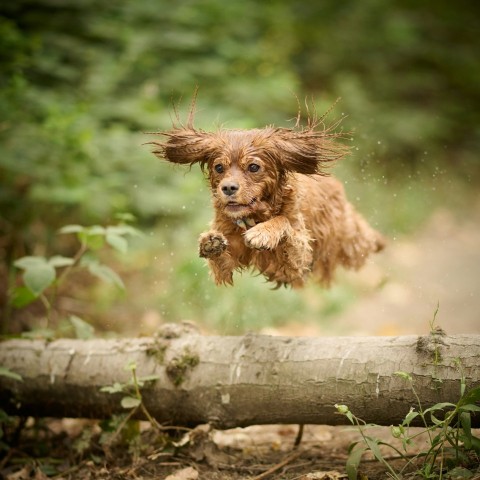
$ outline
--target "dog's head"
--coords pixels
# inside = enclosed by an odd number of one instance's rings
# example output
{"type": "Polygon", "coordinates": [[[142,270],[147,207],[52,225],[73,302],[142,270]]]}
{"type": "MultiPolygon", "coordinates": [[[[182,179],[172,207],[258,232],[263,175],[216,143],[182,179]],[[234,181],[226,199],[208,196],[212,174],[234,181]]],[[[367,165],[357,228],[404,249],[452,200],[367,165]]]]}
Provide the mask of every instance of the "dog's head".
{"type": "Polygon", "coordinates": [[[329,129],[318,130],[314,127],[301,130],[269,127],[263,129],[241,130],[220,130],[216,132],[207,132],[190,127],[176,129],[162,134],[168,138],[165,143],[151,142],[159,148],[154,150],[155,154],[173,163],[188,165],[198,163],[207,174],[210,181],[215,208],[234,220],[249,217],[259,217],[263,219],[272,215],[278,210],[284,188],[291,173],[324,175],[326,165],[344,155],[348,148],[333,139],[338,136],[329,129]]]}

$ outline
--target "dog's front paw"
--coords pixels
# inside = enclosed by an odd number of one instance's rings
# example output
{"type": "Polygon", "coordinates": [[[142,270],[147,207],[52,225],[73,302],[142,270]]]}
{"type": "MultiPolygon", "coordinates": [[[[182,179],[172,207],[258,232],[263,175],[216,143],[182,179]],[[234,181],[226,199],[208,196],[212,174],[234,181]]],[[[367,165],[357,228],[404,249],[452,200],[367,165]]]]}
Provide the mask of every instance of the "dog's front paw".
{"type": "Polygon", "coordinates": [[[199,256],[205,258],[209,258],[216,257],[220,255],[226,250],[227,246],[227,240],[221,233],[217,232],[207,232],[200,235],[199,242],[199,256]]]}
{"type": "Polygon", "coordinates": [[[258,224],[251,228],[244,233],[243,232],[244,240],[246,246],[253,249],[262,250],[271,250],[275,249],[278,245],[280,239],[274,232],[270,232],[263,224],[258,224]]]}

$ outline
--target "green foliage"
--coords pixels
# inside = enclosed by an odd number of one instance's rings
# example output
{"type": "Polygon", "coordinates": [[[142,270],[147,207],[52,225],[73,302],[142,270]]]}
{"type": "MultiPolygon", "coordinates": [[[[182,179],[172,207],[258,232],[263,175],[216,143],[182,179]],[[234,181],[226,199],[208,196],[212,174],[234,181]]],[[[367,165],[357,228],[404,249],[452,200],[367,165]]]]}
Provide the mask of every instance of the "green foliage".
{"type": "MultiPolygon", "coordinates": [[[[86,227],[78,225],[69,225],[61,228],[58,233],[63,235],[68,234],[74,234],[79,244],[77,251],[72,257],[56,255],[49,258],[41,256],[25,256],[15,261],[14,266],[23,272],[22,277],[23,284],[14,286],[11,290],[10,304],[15,308],[24,308],[36,301],[40,300],[44,307],[48,326],[54,318],[59,316],[55,306],[58,290],[75,271],[84,270],[105,282],[110,283],[123,290],[125,286],[119,275],[113,270],[99,261],[94,255],[106,245],[123,254],[127,252],[128,246],[125,236],[139,236],[140,234],[134,227],[121,223],[117,225],[107,227],[97,226],[86,227]]],[[[68,319],[72,326],[77,338],[87,339],[93,337],[93,327],[77,316],[71,314],[68,319]]],[[[52,335],[49,331],[48,336],[52,335]]]]}
{"type": "Polygon", "coordinates": [[[125,370],[131,372],[131,378],[129,382],[125,383],[114,382],[114,385],[101,387],[100,391],[109,394],[123,394],[119,404],[126,410],[128,410],[128,414],[121,416],[113,416],[108,425],[114,425],[114,429],[110,427],[108,434],[104,435],[103,442],[111,444],[117,439],[120,434],[131,443],[139,437],[140,432],[138,426],[138,421],[132,420],[132,418],[139,410],[143,413],[145,417],[150,423],[152,427],[162,433],[162,428],[154,418],[149,413],[143,402],[141,391],[147,382],[153,382],[159,379],[159,376],[153,375],[138,377],[136,371],[137,367],[135,362],[130,362],[125,366],[125,370]],[[116,417],[119,421],[115,421],[116,417]]]}
{"type": "Polygon", "coordinates": [[[343,97],[342,111],[350,115],[345,127],[356,129],[357,162],[369,171],[379,166],[396,175],[413,172],[424,163],[440,164],[447,159],[466,176],[479,171],[474,149],[478,145],[477,110],[462,107],[479,102],[477,53],[479,42],[472,24],[476,7],[468,3],[427,5],[400,0],[387,4],[375,0],[297,5],[281,0],[270,2],[209,0],[172,2],[144,0],[135,2],[79,1],[53,4],[44,0],[34,3],[21,0],[0,6],[0,55],[3,63],[0,84],[1,143],[0,168],[2,181],[0,208],[8,230],[16,229],[27,246],[37,239],[30,228],[39,218],[50,228],[57,228],[66,214],[73,221],[88,223],[107,217],[117,211],[131,210],[145,220],[185,213],[178,210],[179,203],[194,198],[177,189],[185,179],[162,166],[140,145],[148,139],[141,132],[171,126],[171,99],[191,95],[197,85],[200,89],[198,121],[207,128],[228,121],[228,126],[247,127],[284,122],[298,110],[293,92],[300,96],[314,94],[320,98],[319,110],[325,109],[339,95],[343,97]]]}
{"type": "MultiPolygon", "coordinates": [[[[480,460],[480,439],[472,432],[471,421],[471,415],[480,413],[480,408],[477,404],[480,400],[480,387],[473,388],[461,396],[457,404],[446,402],[438,403],[424,410],[414,388],[411,375],[404,372],[397,372],[398,376],[409,382],[418,400],[418,411],[412,407],[400,425],[391,427],[391,434],[393,438],[401,440],[403,451],[386,442],[380,440],[367,434],[367,428],[372,426],[355,416],[346,405],[335,405],[338,413],[347,417],[351,424],[357,427],[362,437],[363,443],[355,442],[350,447],[346,468],[349,480],[357,480],[359,468],[363,453],[369,451],[374,455],[375,459],[384,465],[391,478],[402,480],[404,474],[411,465],[417,465],[417,474],[426,479],[473,478],[480,460]],[[395,471],[379,447],[382,445],[391,448],[404,460],[404,467],[399,471],[395,471]],[[411,456],[408,449],[414,444],[414,439],[425,432],[428,436],[430,445],[427,451],[411,456]],[[410,434],[409,428],[415,419],[420,419],[426,428],[419,433],[410,434]]],[[[461,392],[465,391],[465,384],[462,378],[461,392]]]]}
{"type": "MultiPolygon", "coordinates": [[[[412,466],[416,466],[418,476],[427,479],[436,479],[473,478],[480,461],[480,439],[472,430],[471,417],[480,413],[480,386],[466,391],[466,382],[462,372],[460,362],[455,362],[461,373],[460,390],[460,398],[456,404],[449,402],[441,402],[424,409],[420,399],[414,387],[412,375],[406,372],[395,372],[395,375],[409,383],[416,399],[418,410],[412,407],[400,425],[391,426],[391,434],[393,438],[401,440],[402,446],[401,450],[368,434],[367,429],[373,425],[368,425],[361,419],[355,416],[346,405],[335,405],[338,414],[344,415],[358,430],[364,442],[354,442],[350,447],[346,467],[349,480],[357,480],[360,463],[364,453],[370,451],[378,462],[384,465],[390,478],[401,480],[403,476],[412,466]],[[404,467],[399,471],[395,471],[379,447],[382,445],[394,450],[404,461],[404,467]],[[412,456],[409,451],[417,437],[427,434],[429,441],[429,449],[412,456]],[[414,422],[423,424],[424,430],[411,434],[410,427],[414,422]]],[[[432,332],[436,331],[434,325],[438,311],[438,305],[430,325],[432,332]]],[[[438,362],[438,358],[434,356],[434,367],[438,362]]]]}

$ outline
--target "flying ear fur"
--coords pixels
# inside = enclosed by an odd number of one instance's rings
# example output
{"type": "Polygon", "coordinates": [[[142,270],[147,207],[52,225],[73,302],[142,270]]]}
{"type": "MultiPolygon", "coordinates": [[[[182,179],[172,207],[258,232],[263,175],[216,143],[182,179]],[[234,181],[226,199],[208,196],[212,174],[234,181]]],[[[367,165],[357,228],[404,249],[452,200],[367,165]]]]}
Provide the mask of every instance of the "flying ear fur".
{"type": "Polygon", "coordinates": [[[214,143],[213,134],[192,128],[179,128],[165,133],[160,133],[169,139],[165,142],[148,142],[158,147],[152,152],[158,157],[177,164],[190,165],[197,163],[201,164],[202,170],[213,152],[214,143]]]}
{"type": "Polygon", "coordinates": [[[335,138],[342,137],[341,133],[334,133],[329,130],[318,131],[313,128],[310,128],[299,131],[290,129],[277,129],[274,135],[276,148],[280,150],[279,160],[285,169],[303,174],[316,174],[327,175],[326,168],[331,163],[341,158],[349,151],[349,147],[335,141],[335,138]]]}

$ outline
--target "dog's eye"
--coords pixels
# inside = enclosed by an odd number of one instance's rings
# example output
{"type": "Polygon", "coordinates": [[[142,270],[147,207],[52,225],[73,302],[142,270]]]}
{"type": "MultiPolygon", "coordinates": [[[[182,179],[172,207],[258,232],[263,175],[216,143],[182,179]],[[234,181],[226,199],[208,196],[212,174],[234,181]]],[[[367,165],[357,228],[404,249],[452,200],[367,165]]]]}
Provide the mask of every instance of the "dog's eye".
{"type": "Polygon", "coordinates": [[[218,173],[222,173],[224,170],[223,165],[219,164],[218,164],[214,166],[215,171],[218,173]]]}
{"type": "Polygon", "coordinates": [[[254,173],[259,171],[260,167],[258,164],[252,163],[248,165],[248,171],[254,173]]]}

